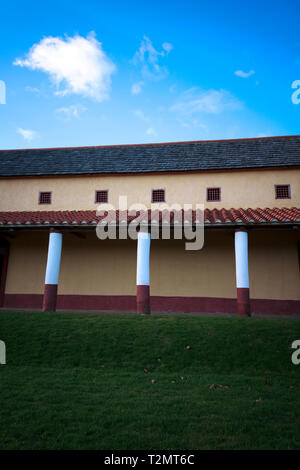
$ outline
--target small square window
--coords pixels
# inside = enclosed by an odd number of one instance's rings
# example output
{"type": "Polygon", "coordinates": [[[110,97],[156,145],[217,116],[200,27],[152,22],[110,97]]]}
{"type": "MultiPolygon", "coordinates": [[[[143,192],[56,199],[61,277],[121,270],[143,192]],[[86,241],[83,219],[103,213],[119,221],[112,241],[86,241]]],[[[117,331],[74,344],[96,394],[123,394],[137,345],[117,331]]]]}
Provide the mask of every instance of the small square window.
{"type": "Polygon", "coordinates": [[[220,201],[221,199],[221,189],[220,187],[216,187],[214,188],[207,188],[207,201],[220,201]]]}
{"type": "Polygon", "coordinates": [[[289,199],[291,198],[290,191],[290,185],[275,185],[275,198],[278,199],[289,199]]]}
{"type": "Polygon", "coordinates": [[[108,190],[98,190],[96,191],[95,192],[95,203],[108,203],[108,190]]]}
{"type": "Polygon", "coordinates": [[[51,204],[51,197],[52,193],[50,192],[40,192],[39,195],[39,204],[51,204]]]}
{"type": "Polygon", "coordinates": [[[154,189],[156,190],[152,190],[152,201],[153,203],[158,202],[165,202],[165,190],[163,189],[154,189]]]}

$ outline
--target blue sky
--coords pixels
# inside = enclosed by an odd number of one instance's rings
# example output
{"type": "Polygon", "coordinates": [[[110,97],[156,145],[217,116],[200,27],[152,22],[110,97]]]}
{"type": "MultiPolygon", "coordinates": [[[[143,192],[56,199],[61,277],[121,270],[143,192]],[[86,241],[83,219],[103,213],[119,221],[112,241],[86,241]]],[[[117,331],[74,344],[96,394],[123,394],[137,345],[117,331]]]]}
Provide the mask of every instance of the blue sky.
{"type": "Polygon", "coordinates": [[[276,135],[300,134],[300,104],[292,103],[292,83],[300,79],[299,2],[278,0],[268,1],[163,1],[139,2],[80,0],[43,2],[29,1],[2,2],[0,37],[0,78],[6,85],[6,104],[0,104],[0,149],[121,144],[252,137],[276,135]]]}

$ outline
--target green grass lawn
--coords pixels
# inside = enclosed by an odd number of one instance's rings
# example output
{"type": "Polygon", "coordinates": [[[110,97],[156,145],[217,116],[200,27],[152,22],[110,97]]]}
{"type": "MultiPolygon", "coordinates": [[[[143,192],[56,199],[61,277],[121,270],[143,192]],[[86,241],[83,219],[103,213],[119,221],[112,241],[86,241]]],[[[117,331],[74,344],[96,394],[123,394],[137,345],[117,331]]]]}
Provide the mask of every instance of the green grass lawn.
{"type": "Polygon", "coordinates": [[[244,319],[229,317],[157,316],[97,314],[6,312],[0,313],[0,339],[6,342],[7,364],[0,366],[0,449],[111,449],[115,450],[148,449],[192,450],[199,449],[300,449],[300,367],[291,363],[291,343],[300,337],[300,319],[284,318],[256,318],[244,319]]]}

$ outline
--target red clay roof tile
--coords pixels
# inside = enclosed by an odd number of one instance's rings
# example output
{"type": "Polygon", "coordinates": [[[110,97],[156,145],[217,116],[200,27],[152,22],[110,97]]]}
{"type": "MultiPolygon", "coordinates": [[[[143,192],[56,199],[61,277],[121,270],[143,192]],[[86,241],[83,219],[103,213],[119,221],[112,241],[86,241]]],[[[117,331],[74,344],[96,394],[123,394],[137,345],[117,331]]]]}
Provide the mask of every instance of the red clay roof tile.
{"type": "MultiPolygon", "coordinates": [[[[270,208],[224,209],[205,209],[204,214],[204,220],[205,224],[231,223],[232,225],[241,224],[279,223],[300,222],[300,208],[270,208]]],[[[18,211],[14,212],[0,212],[0,225],[33,225],[41,224],[45,225],[62,224],[67,225],[88,224],[97,223],[107,216],[107,212],[104,212],[102,216],[97,215],[95,211],[37,211],[33,212],[25,211],[18,211]]],[[[152,212],[152,217],[161,224],[163,220],[167,220],[169,215],[166,211],[161,212],[157,210],[152,212]]],[[[117,221],[126,219],[126,214],[117,211],[110,214],[110,219],[116,218],[117,221]]],[[[194,220],[199,219],[199,215],[194,211],[189,214],[185,214],[185,220],[194,220]]],[[[129,213],[127,215],[127,223],[138,217],[139,213],[129,213]]],[[[174,215],[171,212],[170,216],[171,224],[174,221],[174,215]]],[[[148,210],[148,220],[151,221],[151,212],[148,210]]],[[[178,212],[175,216],[178,221],[178,212]]]]}

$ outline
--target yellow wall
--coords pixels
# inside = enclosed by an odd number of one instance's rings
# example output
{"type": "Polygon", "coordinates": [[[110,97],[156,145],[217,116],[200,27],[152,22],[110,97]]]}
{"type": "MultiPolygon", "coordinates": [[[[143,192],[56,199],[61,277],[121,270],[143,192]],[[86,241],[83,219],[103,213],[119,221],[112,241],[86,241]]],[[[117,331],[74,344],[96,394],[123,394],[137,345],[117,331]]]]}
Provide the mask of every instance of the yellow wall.
{"type": "Polygon", "coordinates": [[[100,241],[94,232],[88,234],[86,239],[79,239],[71,234],[64,235],[59,288],[57,293],[62,294],[74,294],[105,295],[109,294],[116,295],[135,295],[136,242],[129,240],[110,240],[100,241]]]}
{"type": "Polygon", "coordinates": [[[10,248],[6,282],[5,293],[31,294],[39,294],[43,293],[44,287],[46,263],[47,259],[48,235],[35,232],[35,233],[19,233],[16,238],[10,240],[10,248]]]}
{"type": "Polygon", "coordinates": [[[300,281],[299,258],[297,247],[297,241],[300,241],[300,235],[299,231],[294,230],[292,231],[276,231],[270,235],[270,232],[263,232],[255,231],[249,234],[249,244],[250,242],[249,257],[250,290],[252,298],[281,299],[289,299],[300,300],[300,281]]]}
{"type": "Polygon", "coordinates": [[[230,298],[235,297],[236,293],[235,286],[235,266],[233,246],[233,234],[229,232],[216,233],[212,231],[209,235],[206,231],[203,249],[198,251],[186,251],[184,248],[184,241],[178,240],[161,240],[151,242],[151,294],[161,296],[171,296],[212,297],[223,297],[230,298]]]}
{"type": "MultiPolygon", "coordinates": [[[[235,281],[235,269],[233,235],[232,231],[212,231],[206,230],[204,248],[199,251],[185,251],[183,240],[155,240],[151,242],[151,294],[158,296],[172,296],[215,297],[236,298],[235,281]]],[[[64,234],[60,278],[58,294],[119,295],[135,295],[136,253],[136,242],[131,240],[117,240],[99,241],[94,232],[89,232],[84,240],[70,234],[64,234]]],[[[291,300],[300,300],[300,280],[297,247],[297,242],[300,238],[297,231],[253,231],[249,235],[249,258],[250,292],[251,298],[291,300]]],[[[11,242],[11,246],[6,285],[6,293],[43,294],[48,238],[46,233],[23,233],[18,234],[11,242]]]]}
{"type": "Polygon", "coordinates": [[[171,204],[190,204],[203,203],[209,208],[287,207],[300,206],[300,169],[253,171],[246,171],[174,174],[106,176],[56,177],[42,178],[4,179],[0,181],[1,196],[0,201],[0,211],[79,210],[94,210],[98,205],[94,203],[95,197],[95,190],[108,189],[109,193],[109,202],[117,208],[119,195],[124,195],[128,197],[128,204],[142,203],[150,207],[152,189],[166,188],[166,203],[171,204]],[[291,184],[291,199],[275,199],[274,190],[274,184],[291,184]],[[206,202],[206,187],[221,187],[221,202],[206,202]],[[52,191],[52,205],[38,205],[38,196],[40,191],[52,191]]]}

